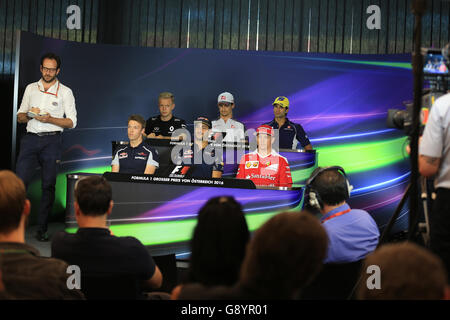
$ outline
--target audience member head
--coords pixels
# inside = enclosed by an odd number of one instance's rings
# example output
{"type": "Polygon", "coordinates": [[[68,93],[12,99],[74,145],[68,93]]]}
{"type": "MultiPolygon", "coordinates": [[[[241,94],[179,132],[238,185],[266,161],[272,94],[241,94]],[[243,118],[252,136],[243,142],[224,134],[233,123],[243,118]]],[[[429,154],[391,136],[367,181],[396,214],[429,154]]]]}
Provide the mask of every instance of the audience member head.
{"type": "Polygon", "coordinates": [[[102,218],[106,219],[106,215],[110,214],[113,206],[111,186],[105,178],[101,176],[91,176],[78,180],[75,187],[75,197],[74,206],[77,220],[80,226],[80,219],[93,218],[102,218]]]}
{"type": "Polygon", "coordinates": [[[0,241],[24,242],[24,235],[25,227],[30,210],[31,207],[30,202],[26,197],[26,190],[24,184],[21,179],[16,176],[12,171],[6,170],[1,170],[0,173],[0,241]]]}
{"type": "Polygon", "coordinates": [[[348,200],[350,192],[352,188],[349,183],[342,168],[337,166],[333,166],[331,167],[317,167],[308,179],[306,183],[307,187],[306,196],[307,205],[323,211],[325,206],[335,206],[344,204],[348,200]]]}
{"type": "Polygon", "coordinates": [[[238,280],[240,268],[245,255],[245,251],[246,245],[249,239],[249,230],[240,204],[232,197],[216,197],[210,199],[200,210],[191,243],[192,254],[191,255],[188,282],[198,282],[208,286],[213,285],[232,285],[238,280]]]}
{"type": "Polygon", "coordinates": [[[303,212],[286,212],[275,215],[255,232],[249,244],[245,258],[241,269],[240,284],[249,291],[261,298],[289,299],[296,298],[300,293],[301,289],[307,285],[317,274],[320,270],[327,251],[328,238],[325,230],[317,219],[309,213],[303,212]]]}
{"type": "Polygon", "coordinates": [[[361,300],[426,300],[430,299],[435,300],[442,299],[446,296],[447,286],[447,276],[443,264],[439,258],[429,251],[415,244],[407,242],[400,243],[388,244],[380,247],[366,258],[363,265],[361,277],[358,287],[357,294],[357,298],[361,300]],[[368,283],[376,286],[375,272],[367,269],[371,266],[379,267],[380,275],[379,282],[380,288],[369,289],[368,283]]]}

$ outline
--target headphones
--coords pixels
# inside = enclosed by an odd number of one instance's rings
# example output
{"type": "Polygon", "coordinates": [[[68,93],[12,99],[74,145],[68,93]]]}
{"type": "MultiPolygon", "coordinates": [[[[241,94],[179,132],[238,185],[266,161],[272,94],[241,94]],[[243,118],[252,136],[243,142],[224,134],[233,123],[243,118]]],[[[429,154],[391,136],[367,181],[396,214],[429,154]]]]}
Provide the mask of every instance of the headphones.
{"type": "Polygon", "coordinates": [[[351,191],[353,190],[353,186],[351,185],[343,168],[339,166],[330,166],[321,168],[315,172],[312,176],[310,176],[306,182],[305,186],[304,195],[304,207],[308,208],[312,208],[320,211],[323,207],[323,203],[318,192],[314,189],[312,185],[317,176],[326,171],[336,170],[341,173],[344,177],[346,181],[346,195],[347,195],[346,199],[350,198],[351,191]]]}

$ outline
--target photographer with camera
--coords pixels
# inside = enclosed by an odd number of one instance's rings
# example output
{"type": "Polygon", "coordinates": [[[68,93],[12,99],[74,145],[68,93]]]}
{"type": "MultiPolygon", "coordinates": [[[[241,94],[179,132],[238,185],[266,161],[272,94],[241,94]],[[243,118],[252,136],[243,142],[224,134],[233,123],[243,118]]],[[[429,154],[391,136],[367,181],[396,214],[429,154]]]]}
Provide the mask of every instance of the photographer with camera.
{"type": "MultiPolygon", "coordinates": [[[[446,267],[448,273],[450,274],[450,92],[441,97],[433,104],[419,147],[419,170],[421,175],[427,177],[435,176],[435,181],[436,197],[430,217],[430,249],[442,259],[446,267]]],[[[449,63],[449,49],[450,43],[443,49],[443,55],[446,59],[447,66],[449,63]]]]}

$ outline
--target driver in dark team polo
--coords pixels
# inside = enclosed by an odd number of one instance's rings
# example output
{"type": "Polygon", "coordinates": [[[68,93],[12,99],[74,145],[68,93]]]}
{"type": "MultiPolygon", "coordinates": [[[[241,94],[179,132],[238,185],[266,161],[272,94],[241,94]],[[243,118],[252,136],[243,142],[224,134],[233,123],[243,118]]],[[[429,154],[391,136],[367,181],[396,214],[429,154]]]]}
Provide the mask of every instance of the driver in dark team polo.
{"type": "Polygon", "coordinates": [[[189,148],[184,148],[177,152],[174,148],[173,153],[173,163],[177,165],[171,174],[171,176],[184,175],[197,178],[222,178],[223,164],[221,155],[216,154],[215,149],[209,144],[208,139],[212,126],[211,121],[205,117],[198,117],[194,122],[194,144],[189,148]]]}
{"type": "Polygon", "coordinates": [[[185,129],[186,127],[185,120],[175,117],[172,113],[175,107],[175,99],[173,94],[169,92],[162,92],[158,98],[158,104],[160,115],[152,117],[147,120],[147,124],[145,129],[145,133],[147,138],[156,139],[182,139],[186,137],[184,134],[173,136],[173,132],[178,129],[185,129]]]}
{"type": "Polygon", "coordinates": [[[116,152],[112,162],[112,172],[146,174],[154,174],[157,167],[159,167],[158,158],[155,150],[144,143],[143,138],[145,127],[145,121],[143,117],[139,115],[131,115],[128,120],[128,131],[129,145],[124,147],[121,146],[116,152]]]}
{"type": "Polygon", "coordinates": [[[287,118],[287,114],[289,110],[289,102],[288,98],[283,96],[278,96],[273,103],[274,119],[270,122],[265,124],[272,126],[271,127],[279,130],[279,148],[286,149],[297,149],[299,144],[306,150],[312,150],[311,144],[303,128],[300,124],[293,123],[287,118]]]}

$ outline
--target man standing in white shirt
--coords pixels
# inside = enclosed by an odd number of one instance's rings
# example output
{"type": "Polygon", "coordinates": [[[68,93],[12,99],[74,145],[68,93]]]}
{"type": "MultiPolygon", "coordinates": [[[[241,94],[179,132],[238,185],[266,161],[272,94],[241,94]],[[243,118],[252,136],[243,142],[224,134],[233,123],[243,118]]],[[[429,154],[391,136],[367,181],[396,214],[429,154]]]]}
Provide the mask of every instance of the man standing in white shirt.
{"type": "Polygon", "coordinates": [[[218,105],[220,117],[218,120],[212,121],[212,129],[213,133],[226,133],[226,134],[222,141],[225,142],[245,142],[245,129],[244,124],[231,118],[233,117],[233,109],[235,108],[234,99],[233,95],[228,92],[223,92],[218,97],[218,105]]]}
{"type": "Polygon", "coordinates": [[[64,128],[75,128],[77,121],[77,114],[75,106],[75,100],[71,89],[61,84],[57,77],[60,71],[61,59],[53,53],[47,53],[41,58],[40,71],[42,75],[41,79],[37,82],[32,83],[27,86],[17,116],[19,123],[27,123],[27,134],[21,139],[20,151],[16,166],[16,173],[24,182],[27,188],[32,179],[37,166],[41,166],[42,188],[42,195],[38,217],[38,231],[36,236],[39,241],[48,241],[49,238],[47,232],[48,217],[52,209],[55,197],[55,189],[58,166],[61,158],[62,144],[62,139],[61,135],[64,128]]]}

